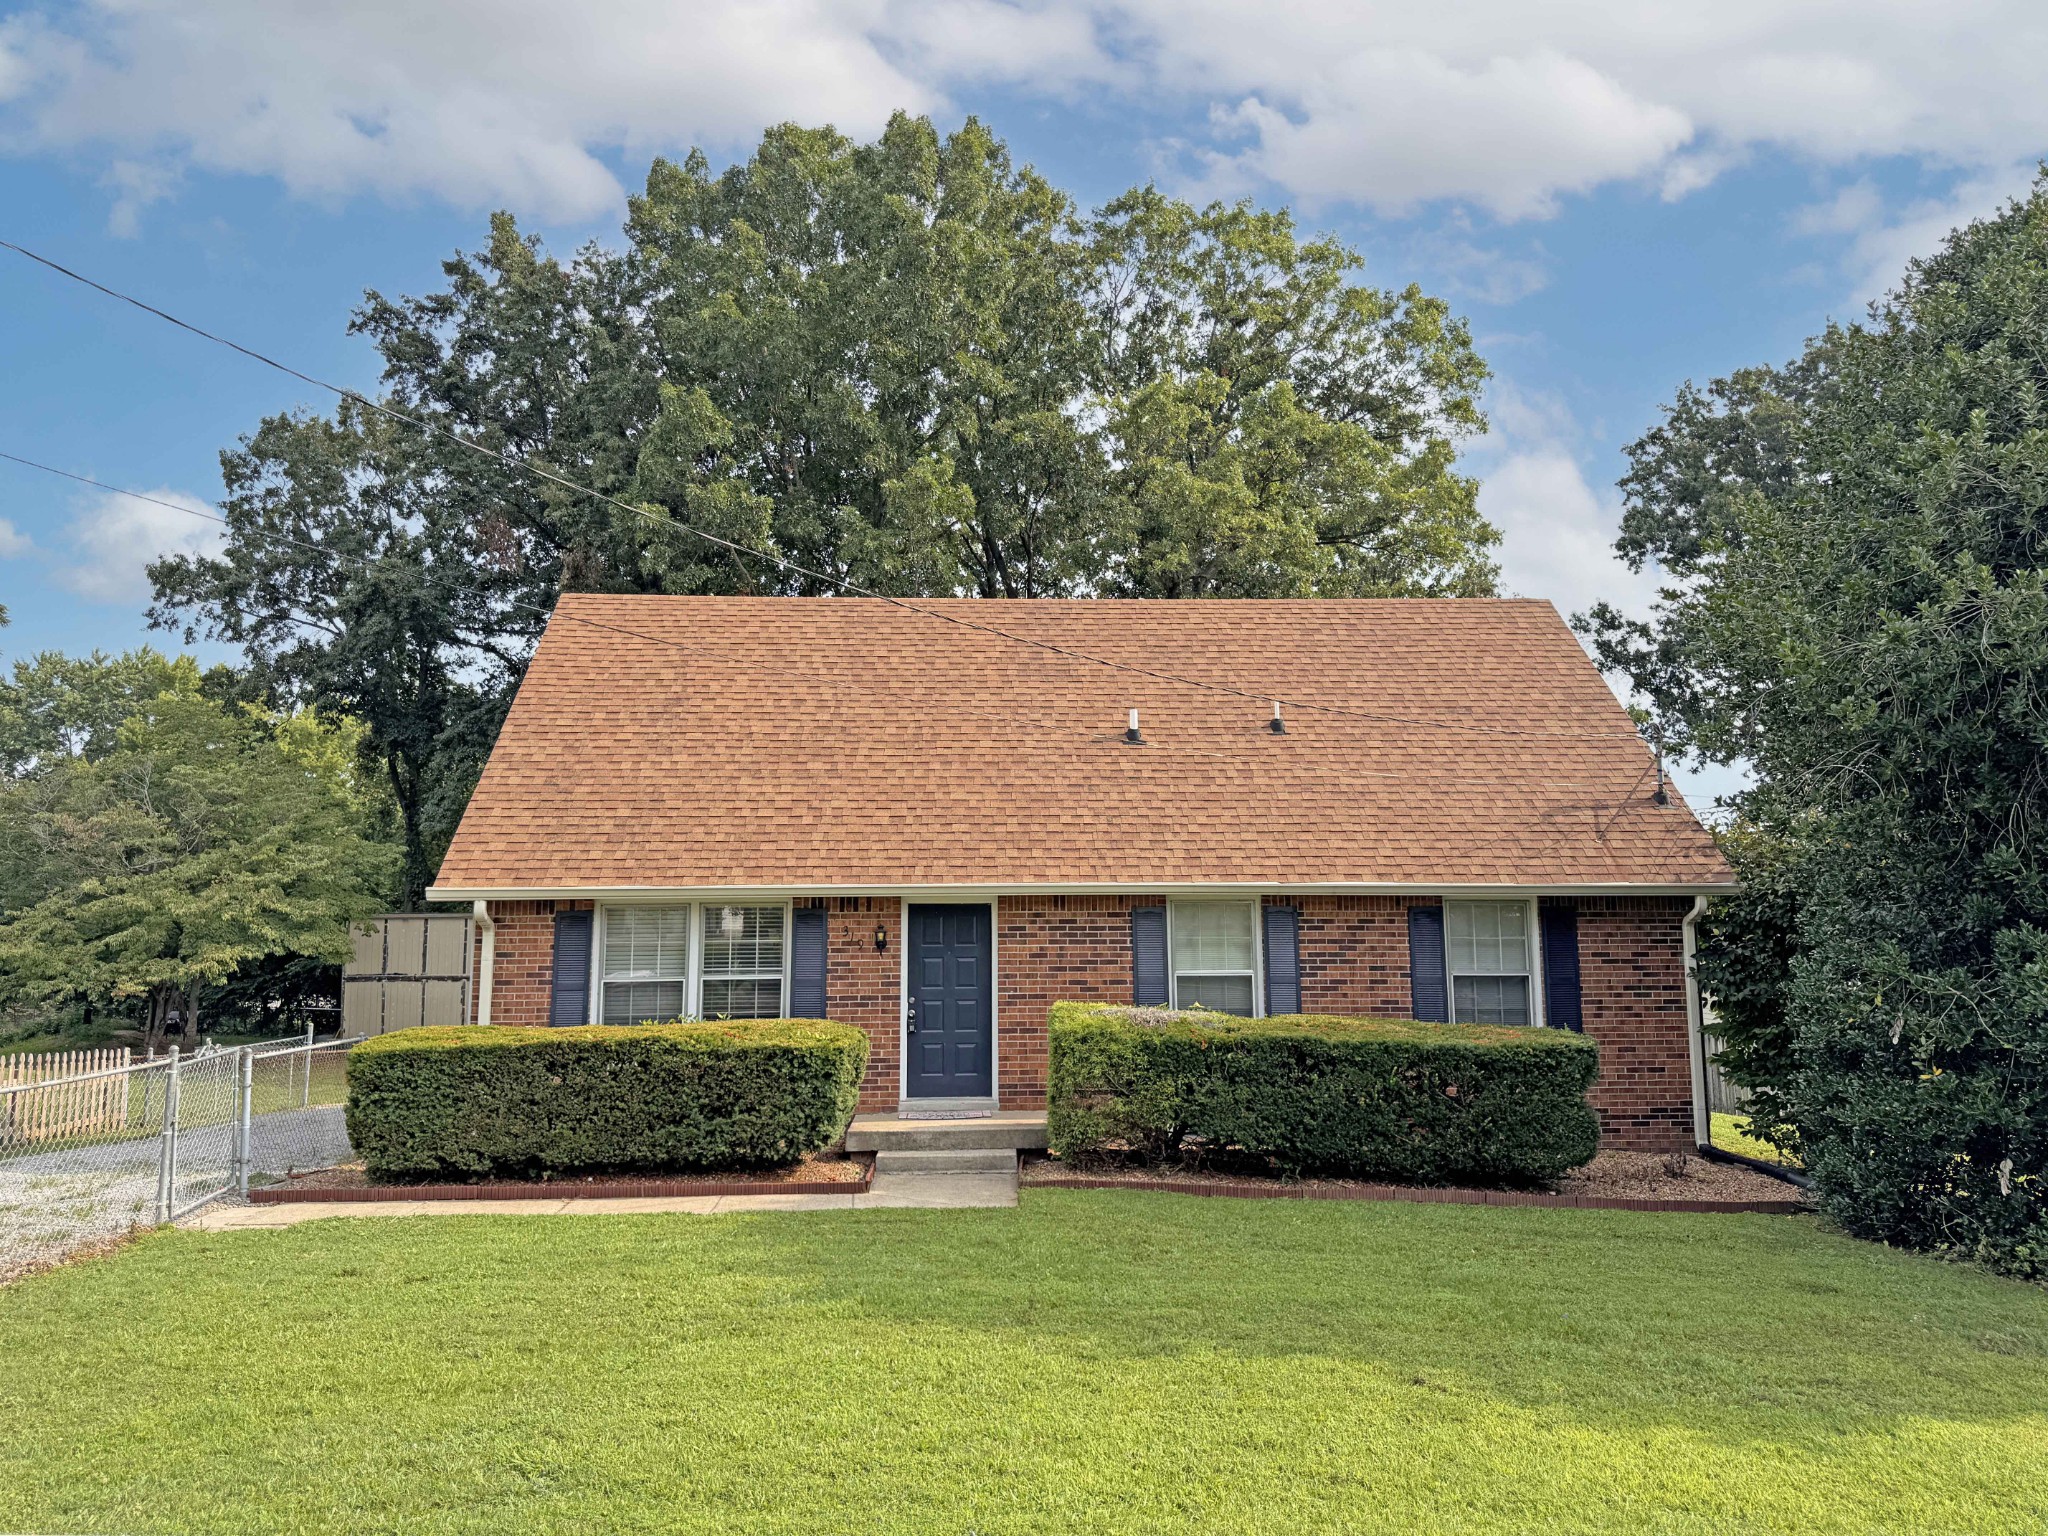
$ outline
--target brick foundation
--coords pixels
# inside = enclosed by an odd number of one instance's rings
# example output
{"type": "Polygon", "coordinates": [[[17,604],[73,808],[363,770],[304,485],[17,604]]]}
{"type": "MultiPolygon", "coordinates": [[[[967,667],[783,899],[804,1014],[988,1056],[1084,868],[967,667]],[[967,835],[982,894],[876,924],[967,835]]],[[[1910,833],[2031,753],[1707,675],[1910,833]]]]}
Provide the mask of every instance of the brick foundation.
{"type": "MultiPolygon", "coordinates": [[[[1681,922],[1691,903],[1682,898],[1585,898],[1577,902],[1585,1032],[1602,1046],[1601,1074],[1589,1098],[1601,1121],[1603,1147],[1624,1151],[1690,1151],[1693,1138],[1681,922]]],[[[1133,983],[1128,911],[1165,900],[1143,895],[1002,896],[995,911],[998,1099],[1007,1108],[1042,1108],[1046,1096],[1048,1011],[1058,1001],[1129,1002],[1133,983]]],[[[1303,1011],[1406,1017],[1411,1006],[1406,922],[1410,898],[1386,896],[1308,896],[1267,899],[1299,908],[1303,1011]]],[[[859,1099],[862,1110],[894,1110],[900,1087],[902,902],[891,897],[799,899],[827,910],[829,1012],[868,1032],[872,1054],[859,1099]],[[876,926],[886,932],[886,949],[875,951],[876,926]]],[[[549,1017],[553,912],[590,902],[492,902],[497,929],[493,1023],[545,1025],[549,1017]]]]}

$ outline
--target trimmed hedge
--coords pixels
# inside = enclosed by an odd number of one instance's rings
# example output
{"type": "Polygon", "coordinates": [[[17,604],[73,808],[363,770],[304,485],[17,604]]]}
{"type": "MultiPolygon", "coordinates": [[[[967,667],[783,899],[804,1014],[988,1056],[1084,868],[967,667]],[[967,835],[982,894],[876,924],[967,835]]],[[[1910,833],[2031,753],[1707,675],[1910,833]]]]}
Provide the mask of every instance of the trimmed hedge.
{"type": "Polygon", "coordinates": [[[1377,1177],[1429,1183],[1531,1183],[1548,1180],[1588,1161],[1598,1149],[1598,1119],[1584,1098],[1597,1073],[1595,1043],[1572,1031],[1315,1016],[1244,1019],[1223,1015],[1101,1005],[1059,1004],[1049,1020],[1049,1140],[1063,1159],[1084,1160],[1120,1150],[1154,1161],[1175,1162],[1222,1153],[1269,1159],[1287,1174],[1377,1177]]]}
{"type": "Polygon", "coordinates": [[[350,1140],[373,1178],[703,1169],[788,1164],[839,1139],[853,1112],[868,1053],[867,1036],[854,1027],[812,1019],[550,1028],[487,1026],[416,1028],[371,1038],[349,1052],[347,1121],[350,1140]]]}

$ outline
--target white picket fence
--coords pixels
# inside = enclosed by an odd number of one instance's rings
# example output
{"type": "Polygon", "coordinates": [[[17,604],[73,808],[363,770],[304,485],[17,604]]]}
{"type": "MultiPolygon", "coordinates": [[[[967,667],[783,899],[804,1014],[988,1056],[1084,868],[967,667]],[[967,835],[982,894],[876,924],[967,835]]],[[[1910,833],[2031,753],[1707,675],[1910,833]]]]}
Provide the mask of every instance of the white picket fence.
{"type": "Polygon", "coordinates": [[[0,1094],[0,1135],[14,1143],[58,1140],[122,1130],[130,1121],[129,1079],[124,1075],[133,1057],[128,1046],[94,1049],[0,1056],[0,1088],[48,1084],[43,1091],[31,1094],[0,1094]]]}

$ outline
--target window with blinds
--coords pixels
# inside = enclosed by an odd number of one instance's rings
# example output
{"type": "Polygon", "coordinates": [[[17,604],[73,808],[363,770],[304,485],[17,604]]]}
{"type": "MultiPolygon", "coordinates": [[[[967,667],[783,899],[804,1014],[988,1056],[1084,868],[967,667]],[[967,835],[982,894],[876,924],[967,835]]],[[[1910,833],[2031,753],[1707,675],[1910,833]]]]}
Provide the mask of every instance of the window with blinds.
{"type": "Polygon", "coordinates": [[[707,905],[703,910],[701,1016],[705,1018],[774,1018],[782,1016],[786,947],[786,909],[781,906],[707,905]]]}
{"type": "Polygon", "coordinates": [[[1446,942],[1453,1022],[1528,1026],[1534,1022],[1531,913],[1525,901],[1450,901],[1445,904],[1446,942]]]}
{"type": "Polygon", "coordinates": [[[607,907],[603,914],[600,1021],[609,1024],[628,1024],[679,1018],[774,1018],[784,1014],[788,947],[788,908],[783,905],[712,904],[607,907]]]}
{"type": "Polygon", "coordinates": [[[601,1021],[610,1025],[672,1020],[688,1013],[691,907],[612,907],[604,914],[601,1021]]]}
{"type": "Polygon", "coordinates": [[[1253,904],[1233,901],[1177,901],[1169,904],[1169,961],[1172,973],[1174,1008],[1204,1007],[1235,1015],[1252,1016],[1256,1010],[1256,946],[1253,904]]]}

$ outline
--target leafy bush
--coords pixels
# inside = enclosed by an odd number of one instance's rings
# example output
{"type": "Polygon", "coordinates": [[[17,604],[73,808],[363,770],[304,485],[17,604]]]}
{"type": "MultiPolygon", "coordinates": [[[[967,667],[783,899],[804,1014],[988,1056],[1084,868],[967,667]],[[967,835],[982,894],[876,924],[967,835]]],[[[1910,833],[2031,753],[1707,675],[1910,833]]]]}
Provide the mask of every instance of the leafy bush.
{"type": "Polygon", "coordinates": [[[861,1030],[820,1020],[772,1020],[562,1028],[450,1027],[405,1030],[367,1040],[350,1051],[347,1119],[351,1141],[373,1177],[512,1175],[620,1170],[676,1170],[787,1164],[838,1139],[852,1115],[869,1048],[861,1030]]]}
{"type": "Polygon", "coordinates": [[[1240,1019],[1224,1015],[1061,1003],[1052,1010],[1049,1029],[1049,1140],[1060,1157],[1083,1160],[1120,1147],[1149,1160],[1170,1161],[1229,1151],[1271,1161],[1286,1173],[1388,1177],[1425,1182],[1472,1181],[1524,1183],[1551,1179],[1589,1160],[1597,1149],[1598,1121],[1583,1097],[1597,1072],[1597,1047],[1583,1036],[1567,1031],[1311,1016],[1240,1019]]]}
{"type": "Polygon", "coordinates": [[[1726,1075],[1754,1091],[1749,1112],[1810,1171],[1822,1212],[1859,1237],[1973,1258],[2017,1275],[2048,1280],[2048,677],[2048,172],[2018,202],[1953,232],[1859,323],[1830,326],[1784,367],[1744,368],[1701,389],[1682,387],[1660,423],[1631,447],[1620,553],[1668,578],[1648,625],[1603,606],[1586,617],[1598,656],[1651,701],[1667,745],[1751,770],[1723,843],[1741,887],[1713,904],[1700,934],[1700,983],[1715,1000],[1726,1075]]]}

